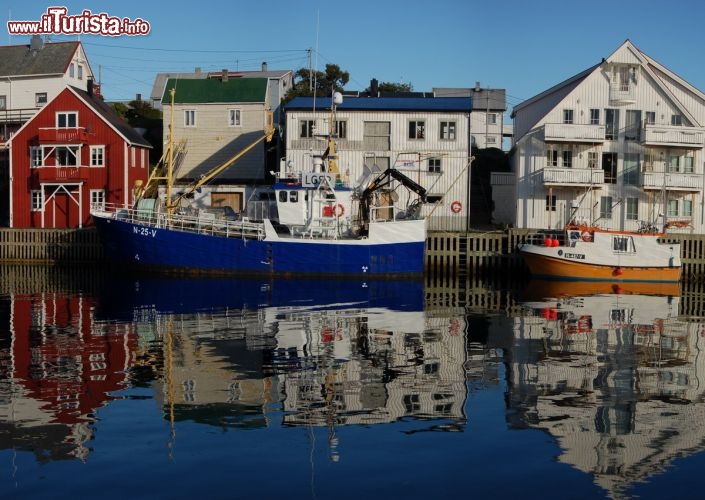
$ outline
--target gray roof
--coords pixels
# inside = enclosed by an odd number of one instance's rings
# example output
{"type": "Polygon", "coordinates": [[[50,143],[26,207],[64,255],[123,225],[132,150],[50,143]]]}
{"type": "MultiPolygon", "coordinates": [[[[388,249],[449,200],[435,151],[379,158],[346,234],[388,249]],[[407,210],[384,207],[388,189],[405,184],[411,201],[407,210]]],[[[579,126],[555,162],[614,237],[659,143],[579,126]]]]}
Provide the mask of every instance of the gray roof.
{"type": "Polygon", "coordinates": [[[0,77],[13,76],[21,76],[55,74],[64,74],[74,54],[81,42],[58,42],[56,43],[45,43],[37,50],[32,50],[30,44],[5,46],[0,47],[0,77]]]}
{"type": "Polygon", "coordinates": [[[126,140],[132,144],[152,148],[151,144],[126,122],[100,97],[72,86],[68,88],[75,93],[83,100],[100,116],[120,133],[126,140]]]}
{"type": "MultiPolygon", "coordinates": [[[[387,111],[408,111],[415,112],[419,111],[442,112],[469,112],[471,108],[472,97],[425,97],[421,98],[413,97],[347,97],[336,107],[340,111],[350,110],[387,111]]],[[[285,105],[286,110],[312,110],[314,106],[314,97],[299,97],[293,99],[285,105]]],[[[317,97],[315,101],[315,108],[323,110],[331,107],[331,97],[317,97]]]]}

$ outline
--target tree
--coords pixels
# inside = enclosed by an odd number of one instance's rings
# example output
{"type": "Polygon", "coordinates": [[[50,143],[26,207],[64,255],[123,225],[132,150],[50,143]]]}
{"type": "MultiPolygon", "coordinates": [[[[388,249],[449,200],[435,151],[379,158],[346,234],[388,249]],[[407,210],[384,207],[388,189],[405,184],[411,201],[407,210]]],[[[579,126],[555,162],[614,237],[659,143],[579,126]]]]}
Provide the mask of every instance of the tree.
{"type": "Polygon", "coordinates": [[[399,83],[387,82],[383,82],[379,84],[379,91],[385,93],[413,92],[413,87],[411,83],[399,83]]]}
{"type": "Polygon", "coordinates": [[[312,71],[307,68],[301,68],[296,71],[294,78],[294,85],[287,93],[284,98],[284,102],[288,102],[295,97],[300,96],[313,96],[315,90],[315,95],[320,96],[331,96],[334,91],[341,92],[349,80],[349,72],[341,70],[339,66],[335,64],[326,64],[324,72],[318,71],[312,71]]]}

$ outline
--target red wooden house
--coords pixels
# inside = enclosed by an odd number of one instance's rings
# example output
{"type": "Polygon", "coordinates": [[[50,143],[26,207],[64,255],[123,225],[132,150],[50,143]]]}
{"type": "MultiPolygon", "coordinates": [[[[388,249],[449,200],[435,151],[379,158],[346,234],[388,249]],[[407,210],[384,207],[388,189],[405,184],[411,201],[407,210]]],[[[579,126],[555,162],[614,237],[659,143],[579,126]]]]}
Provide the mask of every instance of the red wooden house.
{"type": "Polygon", "coordinates": [[[149,143],[114,112],[99,96],[95,95],[90,81],[87,92],[69,85],[19,129],[10,140],[10,228],[78,228],[91,225],[90,207],[111,204],[128,205],[132,203],[135,181],[140,180],[145,184],[149,174],[149,143]]]}

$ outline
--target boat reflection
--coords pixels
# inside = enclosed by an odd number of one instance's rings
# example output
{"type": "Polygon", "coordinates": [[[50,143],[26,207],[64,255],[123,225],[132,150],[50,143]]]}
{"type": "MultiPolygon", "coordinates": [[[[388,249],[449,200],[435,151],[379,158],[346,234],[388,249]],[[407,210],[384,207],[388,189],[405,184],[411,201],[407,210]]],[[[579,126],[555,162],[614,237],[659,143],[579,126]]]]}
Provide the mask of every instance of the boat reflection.
{"type": "Polygon", "coordinates": [[[663,472],[664,467],[676,458],[704,450],[705,429],[693,424],[705,416],[705,389],[700,382],[705,374],[705,361],[703,357],[705,326],[702,322],[679,315],[679,292],[659,286],[634,290],[604,290],[597,287],[591,295],[583,286],[575,286],[575,295],[549,284],[531,283],[521,312],[513,320],[513,344],[509,369],[509,420],[514,427],[543,429],[551,434],[562,447],[561,460],[585,472],[614,497],[619,497],[632,483],[663,472]]]}
{"type": "Polygon", "coordinates": [[[630,295],[628,294],[646,295],[681,296],[680,282],[624,282],[592,281],[541,280],[532,279],[524,290],[522,296],[522,300],[535,300],[550,297],[568,297],[603,294],[630,295]]]}

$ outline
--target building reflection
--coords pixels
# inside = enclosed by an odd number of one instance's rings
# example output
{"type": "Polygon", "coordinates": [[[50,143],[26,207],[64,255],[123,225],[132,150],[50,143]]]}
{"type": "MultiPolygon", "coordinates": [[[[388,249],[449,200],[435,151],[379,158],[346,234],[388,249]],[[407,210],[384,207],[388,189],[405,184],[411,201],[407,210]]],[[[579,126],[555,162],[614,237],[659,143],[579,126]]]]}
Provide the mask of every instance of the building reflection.
{"type": "Polygon", "coordinates": [[[555,437],[562,449],[561,460],[593,476],[595,482],[613,495],[618,495],[635,482],[661,472],[674,458],[705,450],[705,430],[696,424],[705,414],[703,378],[705,372],[703,323],[680,314],[680,296],[662,295],[663,288],[650,295],[648,288],[632,294],[620,287],[595,294],[574,295],[580,286],[563,291],[537,286],[534,290],[551,292],[553,299],[524,301],[521,313],[513,317],[513,343],[507,359],[510,422],[513,426],[543,429],[555,437]]]}
{"type": "Polygon", "coordinates": [[[94,323],[95,298],[78,293],[45,292],[33,294],[12,294],[0,296],[0,322],[3,332],[0,338],[0,427],[0,447],[33,452],[39,462],[72,458],[83,459],[88,453],[96,411],[109,402],[111,393],[124,388],[127,381],[126,369],[132,364],[136,343],[136,336],[131,326],[124,324],[94,323]]]}

